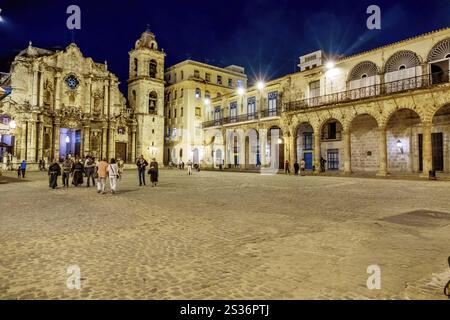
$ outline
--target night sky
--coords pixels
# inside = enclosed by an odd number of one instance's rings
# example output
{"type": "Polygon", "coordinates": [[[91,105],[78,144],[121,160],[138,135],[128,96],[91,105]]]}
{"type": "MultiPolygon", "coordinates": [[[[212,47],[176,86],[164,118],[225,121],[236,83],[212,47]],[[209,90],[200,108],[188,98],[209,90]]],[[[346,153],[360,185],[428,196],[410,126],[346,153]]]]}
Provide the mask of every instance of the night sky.
{"type": "Polygon", "coordinates": [[[27,46],[30,39],[36,47],[49,48],[63,48],[69,44],[73,37],[83,53],[98,62],[108,61],[109,69],[117,75],[122,83],[121,90],[125,93],[128,74],[128,53],[133,47],[136,40],[148,25],[155,34],[160,47],[167,53],[166,67],[189,58],[195,60],[220,66],[235,64],[245,67],[250,81],[260,76],[270,80],[295,71],[299,56],[320,49],[332,53],[349,55],[440,28],[450,26],[450,0],[419,0],[387,1],[382,0],[332,1],[325,0],[317,1],[260,0],[196,1],[146,1],[142,0],[122,1],[92,1],[60,0],[54,1],[0,0],[1,15],[4,21],[0,23],[0,71],[9,71],[9,64],[14,55],[27,46]],[[66,28],[66,8],[72,4],[80,5],[82,13],[81,29],[74,34],[66,28]],[[380,5],[382,12],[382,29],[378,31],[368,31],[366,21],[369,16],[366,12],[367,7],[373,4],[380,5]]]}

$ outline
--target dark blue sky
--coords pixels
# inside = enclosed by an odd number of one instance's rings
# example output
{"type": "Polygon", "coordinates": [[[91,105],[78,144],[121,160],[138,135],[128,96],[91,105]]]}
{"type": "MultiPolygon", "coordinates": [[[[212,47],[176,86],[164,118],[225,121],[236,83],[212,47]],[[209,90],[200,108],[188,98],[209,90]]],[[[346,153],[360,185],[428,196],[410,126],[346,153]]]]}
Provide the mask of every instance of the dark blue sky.
{"type": "Polygon", "coordinates": [[[96,1],[58,0],[52,1],[0,0],[4,22],[0,26],[0,71],[9,71],[5,62],[26,46],[31,39],[37,47],[64,47],[71,42],[72,35],[66,28],[66,7],[71,4],[80,5],[82,12],[82,29],[76,32],[75,39],[84,54],[99,62],[108,61],[110,70],[117,74],[122,82],[121,89],[125,90],[128,73],[128,52],[134,45],[135,41],[145,29],[147,24],[156,35],[159,44],[167,53],[166,67],[188,58],[221,66],[236,64],[245,67],[250,80],[262,74],[268,80],[294,71],[300,55],[321,49],[328,52],[348,55],[450,25],[450,0],[407,1],[363,0],[350,1],[326,0],[317,1],[259,0],[198,1],[194,0],[160,1],[142,0],[120,1],[96,1]],[[380,5],[382,12],[382,31],[369,31],[366,27],[367,7],[373,4],[380,5]]]}

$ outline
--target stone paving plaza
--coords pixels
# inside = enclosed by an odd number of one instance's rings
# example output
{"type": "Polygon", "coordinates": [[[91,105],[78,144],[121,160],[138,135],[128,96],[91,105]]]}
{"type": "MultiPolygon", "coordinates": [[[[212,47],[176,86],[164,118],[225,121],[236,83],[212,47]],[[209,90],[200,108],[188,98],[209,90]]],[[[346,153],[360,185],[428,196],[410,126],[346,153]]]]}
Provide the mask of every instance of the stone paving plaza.
{"type": "Polygon", "coordinates": [[[137,187],[137,172],[127,171],[116,195],[98,195],[94,189],[85,187],[48,190],[46,173],[29,173],[26,182],[11,182],[0,185],[0,299],[445,299],[443,288],[450,275],[447,260],[450,253],[450,182],[413,181],[328,177],[265,176],[245,173],[202,172],[190,177],[185,172],[161,170],[159,187],[137,187]],[[366,285],[369,265],[378,265],[381,269],[381,290],[369,290],[366,285]],[[81,270],[81,290],[67,288],[67,267],[77,265],[81,270]]]}

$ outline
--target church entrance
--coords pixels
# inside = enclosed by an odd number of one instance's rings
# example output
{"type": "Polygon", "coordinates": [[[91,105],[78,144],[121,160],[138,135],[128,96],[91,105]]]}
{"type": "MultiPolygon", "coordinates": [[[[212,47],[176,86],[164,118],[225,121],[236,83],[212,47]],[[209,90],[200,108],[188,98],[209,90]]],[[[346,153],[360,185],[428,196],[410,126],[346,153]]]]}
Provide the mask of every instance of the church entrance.
{"type": "Polygon", "coordinates": [[[115,154],[116,159],[120,159],[119,158],[124,161],[128,160],[127,159],[126,154],[127,156],[127,144],[122,142],[116,142],[115,146],[116,156],[115,154]]]}
{"type": "Polygon", "coordinates": [[[61,128],[60,131],[59,155],[60,159],[68,156],[77,157],[81,157],[81,130],[75,129],[61,128]]]}

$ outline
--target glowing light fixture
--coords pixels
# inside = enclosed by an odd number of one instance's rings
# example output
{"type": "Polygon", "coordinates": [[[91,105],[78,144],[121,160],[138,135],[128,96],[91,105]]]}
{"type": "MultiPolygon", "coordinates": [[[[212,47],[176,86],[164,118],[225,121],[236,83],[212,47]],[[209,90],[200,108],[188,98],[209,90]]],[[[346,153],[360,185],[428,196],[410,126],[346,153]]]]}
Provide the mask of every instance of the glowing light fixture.
{"type": "Polygon", "coordinates": [[[245,93],[245,92],[244,88],[240,87],[239,87],[237,91],[237,92],[239,96],[243,96],[245,93]]]}
{"type": "Polygon", "coordinates": [[[277,142],[279,143],[277,144],[282,144],[283,142],[284,141],[280,138],[278,138],[277,142]]]}
{"type": "Polygon", "coordinates": [[[259,90],[263,90],[265,86],[264,82],[260,81],[258,81],[257,86],[257,87],[259,90]]]}
{"type": "Polygon", "coordinates": [[[401,140],[398,140],[396,144],[400,152],[403,154],[403,144],[401,140]]]}
{"type": "Polygon", "coordinates": [[[329,70],[333,69],[333,67],[334,69],[336,65],[334,61],[328,61],[326,64],[326,68],[329,70]]]}
{"type": "Polygon", "coordinates": [[[68,136],[66,136],[65,141],[66,143],[70,143],[70,137],[68,136]]]}
{"type": "Polygon", "coordinates": [[[211,102],[209,98],[207,98],[204,100],[204,104],[206,105],[210,105],[211,102]]]}
{"type": "Polygon", "coordinates": [[[12,120],[13,121],[10,121],[9,125],[10,129],[15,129],[17,126],[16,121],[12,120]]]}

